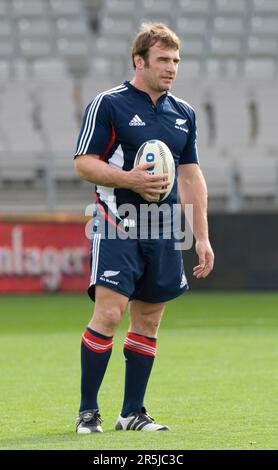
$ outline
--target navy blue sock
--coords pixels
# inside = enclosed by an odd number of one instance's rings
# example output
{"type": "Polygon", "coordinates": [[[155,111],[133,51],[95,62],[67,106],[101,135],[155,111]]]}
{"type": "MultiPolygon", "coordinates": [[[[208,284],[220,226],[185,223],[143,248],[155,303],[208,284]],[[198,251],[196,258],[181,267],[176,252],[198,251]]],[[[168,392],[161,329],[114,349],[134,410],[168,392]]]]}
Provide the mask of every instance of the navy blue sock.
{"type": "Polygon", "coordinates": [[[134,412],[140,412],[143,405],[145,393],[152,368],[156,351],[156,338],[148,338],[144,336],[129,332],[127,333],[124,345],[124,354],[126,361],[125,388],[124,400],[121,415],[125,417],[134,412]]]}
{"type": "Polygon", "coordinates": [[[112,340],[113,337],[107,337],[87,327],[82,337],[81,350],[81,402],[79,412],[91,409],[98,409],[97,395],[105,373],[112,350],[113,343],[112,340]]]}

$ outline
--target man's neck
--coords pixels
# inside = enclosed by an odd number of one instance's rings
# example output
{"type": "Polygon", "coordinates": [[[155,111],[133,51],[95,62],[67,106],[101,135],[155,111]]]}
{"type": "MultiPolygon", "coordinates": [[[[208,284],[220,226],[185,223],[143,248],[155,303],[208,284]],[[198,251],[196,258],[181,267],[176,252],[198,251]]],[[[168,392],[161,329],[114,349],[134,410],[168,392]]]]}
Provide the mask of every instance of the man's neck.
{"type": "Polygon", "coordinates": [[[156,104],[157,100],[166,93],[165,91],[161,92],[156,92],[152,90],[143,82],[142,82],[134,77],[130,82],[131,84],[132,85],[139,90],[144,92],[148,94],[150,97],[153,103],[156,104]]]}

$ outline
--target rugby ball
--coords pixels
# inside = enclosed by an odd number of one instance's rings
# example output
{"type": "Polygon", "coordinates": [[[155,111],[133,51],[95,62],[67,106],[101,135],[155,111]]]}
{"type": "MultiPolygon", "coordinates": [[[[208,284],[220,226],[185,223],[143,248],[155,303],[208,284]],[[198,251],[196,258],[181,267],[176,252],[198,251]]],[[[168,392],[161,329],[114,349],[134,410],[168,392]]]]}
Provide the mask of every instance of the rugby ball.
{"type": "MultiPolygon", "coordinates": [[[[167,188],[167,192],[164,194],[157,194],[157,201],[159,202],[164,201],[169,195],[173,187],[175,179],[175,165],[172,153],[166,144],[162,141],[154,139],[156,140],[150,140],[142,144],[137,153],[135,157],[134,166],[135,167],[141,164],[150,163],[155,163],[155,165],[146,170],[150,175],[161,175],[167,172],[170,184],[167,188]]],[[[162,186],[162,189],[166,188],[162,186]]]]}

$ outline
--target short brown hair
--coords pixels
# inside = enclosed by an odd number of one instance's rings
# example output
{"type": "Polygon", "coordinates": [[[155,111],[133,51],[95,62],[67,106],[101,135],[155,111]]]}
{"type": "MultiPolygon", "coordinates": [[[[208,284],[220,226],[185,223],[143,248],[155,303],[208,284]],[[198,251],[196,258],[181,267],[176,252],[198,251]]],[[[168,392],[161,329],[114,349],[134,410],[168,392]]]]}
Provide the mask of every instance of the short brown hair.
{"type": "Polygon", "coordinates": [[[144,23],[140,25],[140,29],[134,40],[132,49],[132,53],[133,67],[135,69],[134,55],[139,55],[147,62],[148,58],[149,48],[156,44],[158,42],[162,44],[165,49],[173,49],[178,50],[180,47],[180,40],[178,37],[169,27],[162,23],[144,23]]]}

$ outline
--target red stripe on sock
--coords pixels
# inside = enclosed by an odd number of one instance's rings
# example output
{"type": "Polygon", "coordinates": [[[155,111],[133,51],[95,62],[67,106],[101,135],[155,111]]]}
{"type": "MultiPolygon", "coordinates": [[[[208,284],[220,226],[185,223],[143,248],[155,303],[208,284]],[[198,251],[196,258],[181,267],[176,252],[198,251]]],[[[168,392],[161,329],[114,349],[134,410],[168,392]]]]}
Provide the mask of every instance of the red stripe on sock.
{"type": "Polygon", "coordinates": [[[99,353],[104,353],[113,348],[113,342],[112,338],[107,339],[101,338],[98,337],[92,334],[87,330],[86,329],[82,336],[82,341],[83,343],[86,347],[94,352],[99,353]]]}
{"type": "Polygon", "coordinates": [[[141,354],[153,357],[155,357],[156,353],[156,341],[153,341],[143,336],[128,332],[125,339],[124,346],[125,349],[128,349],[138,353],[141,354]]]}

